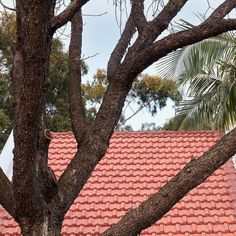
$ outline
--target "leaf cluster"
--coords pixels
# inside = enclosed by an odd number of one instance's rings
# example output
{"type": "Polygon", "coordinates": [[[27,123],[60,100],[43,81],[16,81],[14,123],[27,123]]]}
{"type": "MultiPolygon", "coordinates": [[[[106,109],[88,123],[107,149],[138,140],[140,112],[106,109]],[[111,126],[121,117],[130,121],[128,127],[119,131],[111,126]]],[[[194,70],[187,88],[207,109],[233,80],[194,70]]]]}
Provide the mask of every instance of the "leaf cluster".
{"type": "Polygon", "coordinates": [[[146,107],[147,111],[154,115],[157,113],[158,109],[162,109],[165,105],[166,107],[166,102],[168,98],[172,99],[174,102],[178,103],[181,99],[182,98],[181,94],[178,89],[176,84],[173,80],[163,79],[157,76],[142,75],[136,79],[130,92],[129,96],[134,99],[137,103],[139,105],[143,107],[146,107]]]}

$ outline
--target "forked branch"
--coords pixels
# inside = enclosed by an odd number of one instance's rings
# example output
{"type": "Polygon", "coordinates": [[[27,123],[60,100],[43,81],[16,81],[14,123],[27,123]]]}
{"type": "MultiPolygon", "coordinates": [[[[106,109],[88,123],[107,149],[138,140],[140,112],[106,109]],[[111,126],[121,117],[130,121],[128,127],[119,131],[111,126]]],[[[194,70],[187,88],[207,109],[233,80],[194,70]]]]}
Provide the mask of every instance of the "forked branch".
{"type": "Polygon", "coordinates": [[[125,27],[121,36],[112,53],[108,63],[108,67],[107,71],[108,75],[108,80],[115,76],[114,75],[119,66],[120,66],[121,62],[122,59],[128,49],[129,44],[131,39],[135,32],[136,31],[134,21],[132,16],[130,15],[125,25],[125,27]]]}
{"type": "Polygon", "coordinates": [[[51,31],[54,32],[59,28],[61,27],[71,20],[72,18],[81,7],[86,4],[89,0],[72,0],[65,10],[64,10],[58,15],[52,18],[51,23],[51,31]]]}
{"type": "Polygon", "coordinates": [[[232,11],[233,7],[234,9],[236,5],[236,0],[227,0],[225,1],[212,13],[208,19],[220,19],[220,18],[222,19],[228,14],[232,11]]]}
{"type": "MultiPolygon", "coordinates": [[[[134,56],[138,52],[146,51],[144,50],[153,43],[163,31],[167,29],[171,21],[178,13],[184,6],[188,0],[183,0],[179,1],[175,0],[177,1],[169,1],[162,10],[153,20],[146,23],[145,24],[144,20],[142,16],[139,21],[143,22],[141,26],[143,27],[139,28],[139,34],[137,40],[133,43],[132,47],[130,47],[125,59],[123,60],[128,59],[125,61],[131,61],[134,56]],[[142,28],[141,32],[140,30],[142,28]]],[[[139,12],[142,10],[141,3],[138,5],[134,3],[133,3],[131,12],[133,12],[135,17],[138,11],[139,12]]],[[[137,23],[138,19],[136,19],[137,23]]],[[[138,18],[137,15],[136,18],[138,18]]]]}
{"type": "MultiPolygon", "coordinates": [[[[236,29],[236,19],[210,19],[197,26],[190,29],[173,34],[171,34],[162,39],[155,42],[151,45],[141,50],[131,59],[127,58],[127,62],[125,66],[131,66],[130,64],[132,63],[133,72],[134,70],[138,74],[142,72],[142,71],[155,62],[159,59],[165,56],[169,53],[173,51],[188,45],[196,43],[204,39],[215,36],[228,31],[236,29]]],[[[124,70],[128,70],[125,67],[124,70]]]]}
{"type": "MultiPolygon", "coordinates": [[[[108,146],[109,140],[119,119],[126,97],[136,76],[158,59],[179,48],[236,28],[236,20],[216,19],[211,19],[194,28],[168,36],[158,41],[146,41],[150,35],[148,32],[146,38],[144,34],[136,40],[140,40],[137,47],[134,47],[126,54],[130,41],[135,29],[135,24],[132,18],[130,17],[118,43],[115,48],[110,59],[108,69],[109,84],[99,111],[95,120],[91,125],[86,133],[85,137],[79,146],[78,151],[73,159],[59,180],[59,191],[52,200],[52,204],[64,214],[77,196],[90,176],[92,172],[105,153],[108,146]]],[[[152,197],[139,208],[129,212],[119,223],[103,234],[106,235],[136,235],[161,217],[180,199],[195,186],[201,182],[235,153],[236,130],[226,136],[212,149],[201,158],[188,164],[186,168],[162,189],[160,193],[152,197]],[[184,189],[174,198],[176,189],[170,190],[175,185],[184,189]],[[164,197],[167,188],[170,192],[170,196],[164,197]],[[150,212],[154,215],[147,214],[150,205],[153,208],[150,212]],[[140,209],[144,207],[144,213],[148,216],[143,216],[140,209]],[[193,181],[190,185],[185,186],[189,179],[193,181]],[[179,181],[185,176],[188,180],[179,181]],[[156,199],[160,200],[162,204],[157,204],[156,199]],[[228,150],[221,152],[223,146],[228,150]],[[209,170],[205,170],[207,163],[209,170]],[[124,233],[123,229],[127,230],[128,233],[124,233]],[[199,165],[196,172],[196,165],[199,165]],[[203,171],[207,171],[205,176],[203,171]],[[155,212],[160,210],[160,214],[155,212]],[[201,175],[201,178],[197,178],[201,175]],[[158,209],[154,208],[158,206],[158,209]]],[[[177,10],[170,11],[171,7],[162,9],[167,13],[166,19],[170,21],[187,1],[177,1],[181,4],[177,10]]],[[[78,135],[80,134],[79,129],[83,126],[83,122],[78,125],[78,135]]],[[[74,59],[81,60],[74,53],[74,59]]],[[[176,1],[168,1],[174,5],[176,1]]],[[[74,114],[82,114],[81,110],[74,114]]],[[[78,77],[76,77],[75,83],[78,83],[78,77]]],[[[235,3],[229,7],[235,7],[235,3]]],[[[78,49],[73,50],[72,54],[78,49]]],[[[79,101],[78,98],[73,101],[79,101]]]]}

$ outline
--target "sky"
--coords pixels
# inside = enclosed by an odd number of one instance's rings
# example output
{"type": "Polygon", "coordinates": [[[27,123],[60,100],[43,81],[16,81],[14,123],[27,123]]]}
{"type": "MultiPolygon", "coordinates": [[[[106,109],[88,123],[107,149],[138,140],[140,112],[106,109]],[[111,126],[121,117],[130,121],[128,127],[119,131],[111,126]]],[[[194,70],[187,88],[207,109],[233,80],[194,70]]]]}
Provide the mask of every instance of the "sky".
{"type": "MultiPolygon", "coordinates": [[[[83,58],[88,58],[85,60],[89,67],[89,71],[88,75],[84,77],[84,81],[90,81],[98,68],[105,69],[110,55],[120,36],[120,28],[117,23],[114,3],[114,0],[107,0],[103,1],[99,0],[90,0],[83,8],[84,19],[83,40],[83,48],[82,52],[83,58]]],[[[128,125],[132,125],[133,129],[137,130],[141,128],[141,124],[147,122],[154,122],[158,126],[162,125],[172,117],[175,115],[174,103],[168,99],[167,106],[157,113],[154,117],[144,109],[139,114],[135,116],[126,123],[128,125]]],[[[213,8],[220,4],[223,0],[190,0],[174,20],[184,19],[196,24],[200,21],[196,15],[199,13],[204,14],[208,10],[208,1],[213,8]]],[[[65,30],[61,29],[57,34],[63,40],[65,47],[67,51],[69,43],[70,25],[68,24],[65,30]],[[61,34],[62,31],[65,34],[61,34]]],[[[154,64],[143,73],[147,73],[151,75],[157,75],[157,70],[154,64]]],[[[12,6],[12,0],[2,0],[5,5],[12,6]]],[[[148,8],[153,0],[146,0],[147,3],[145,11],[147,12],[148,8]]],[[[126,14],[122,13],[122,22],[124,26],[126,18],[126,14]]],[[[132,111],[127,109],[126,118],[132,114],[132,111]]],[[[127,1],[127,8],[129,8],[129,1],[127,1]]],[[[116,11],[119,18],[120,11],[116,11]]],[[[209,9],[208,14],[213,10],[209,9]]],[[[64,0],[67,4],[69,0],[64,0]]],[[[135,110],[135,105],[133,105],[133,109],[135,110]]]]}

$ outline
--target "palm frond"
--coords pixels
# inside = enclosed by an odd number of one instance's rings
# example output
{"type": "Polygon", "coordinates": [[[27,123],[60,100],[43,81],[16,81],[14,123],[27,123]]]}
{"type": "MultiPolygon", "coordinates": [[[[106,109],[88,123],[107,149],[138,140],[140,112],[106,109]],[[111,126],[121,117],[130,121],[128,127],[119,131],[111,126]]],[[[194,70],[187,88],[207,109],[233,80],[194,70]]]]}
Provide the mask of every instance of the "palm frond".
{"type": "Polygon", "coordinates": [[[227,33],[214,37],[205,40],[195,44],[187,46],[170,53],[166,56],[158,61],[157,60],[156,66],[158,75],[164,78],[173,79],[177,79],[182,73],[190,68],[196,73],[200,72],[201,69],[204,69],[204,66],[211,67],[217,60],[225,55],[229,55],[229,58],[235,52],[236,42],[232,39],[236,37],[236,32],[227,32],[227,33]]]}
{"type": "MultiPolygon", "coordinates": [[[[231,31],[215,37],[210,38],[195,44],[187,46],[169,54],[165,57],[157,62],[157,69],[158,75],[165,78],[177,80],[177,85],[183,87],[187,87],[186,95],[186,99],[180,102],[176,110],[177,118],[170,122],[170,126],[181,129],[216,129],[224,131],[233,126],[236,122],[236,31],[231,31]]],[[[183,20],[179,27],[180,30],[184,30],[194,27],[191,23],[183,20]]]]}

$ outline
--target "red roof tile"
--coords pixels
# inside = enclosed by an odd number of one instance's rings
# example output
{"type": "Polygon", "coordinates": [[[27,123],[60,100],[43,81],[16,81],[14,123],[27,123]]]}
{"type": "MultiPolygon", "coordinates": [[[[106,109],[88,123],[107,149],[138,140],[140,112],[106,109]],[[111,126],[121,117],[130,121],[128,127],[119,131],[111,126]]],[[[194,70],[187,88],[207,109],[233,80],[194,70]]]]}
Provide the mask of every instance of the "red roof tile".
{"type": "MultiPolygon", "coordinates": [[[[155,192],[176,173],[193,157],[199,156],[219,139],[219,135],[214,132],[171,132],[162,131],[158,132],[118,132],[114,134],[110,142],[110,147],[106,155],[98,165],[82,191],[66,215],[63,224],[62,235],[98,235],[115,222],[129,209],[136,206],[150,195],[155,192]]],[[[142,232],[142,235],[183,236],[231,236],[236,235],[236,173],[230,160],[202,184],[188,194],[164,217],[156,224],[142,232]]],[[[49,156],[49,163],[58,178],[69,162],[76,150],[76,144],[72,133],[53,133],[53,139],[50,145],[49,156]]],[[[3,208],[0,212],[0,235],[19,235],[19,228],[3,208]]]]}

